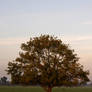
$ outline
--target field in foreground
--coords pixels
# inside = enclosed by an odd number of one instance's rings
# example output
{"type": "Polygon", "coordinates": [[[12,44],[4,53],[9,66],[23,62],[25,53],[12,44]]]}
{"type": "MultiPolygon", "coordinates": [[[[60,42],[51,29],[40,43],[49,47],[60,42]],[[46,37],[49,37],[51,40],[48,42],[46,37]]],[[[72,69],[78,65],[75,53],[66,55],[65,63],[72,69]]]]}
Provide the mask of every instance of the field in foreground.
{"type": "MultiPolygon", "coordinates": [[[[4,86],[0,86],[0,92],[44,92],[44,90],[42,88],[38,87],[31,87],[17,86],[15,87],[11,86],[13,87],[4,86]]],[[[92,92],[92,87],[80,87],[70,88],[66,88],[62,87],[64,88],[60,87],[62,88],[55,88],[54,87],[53,92],[92,92]]]]}

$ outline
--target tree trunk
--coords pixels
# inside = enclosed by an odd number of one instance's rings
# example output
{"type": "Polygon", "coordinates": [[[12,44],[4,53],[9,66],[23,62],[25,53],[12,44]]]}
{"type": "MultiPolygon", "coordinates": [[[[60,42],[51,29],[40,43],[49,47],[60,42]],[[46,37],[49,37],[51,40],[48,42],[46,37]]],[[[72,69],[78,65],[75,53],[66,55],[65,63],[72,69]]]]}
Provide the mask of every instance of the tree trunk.
{"type": "Polygon", "coordinates": [[[52,92],[52,87],[50,87],[42,86],[45,91],[46,92],[52,92]]]}
{"type": "Polygon", "coordinates": [[[50,87],[48,87],[48,91],[46,92],[52,92],[52,88],[50,87]]]}

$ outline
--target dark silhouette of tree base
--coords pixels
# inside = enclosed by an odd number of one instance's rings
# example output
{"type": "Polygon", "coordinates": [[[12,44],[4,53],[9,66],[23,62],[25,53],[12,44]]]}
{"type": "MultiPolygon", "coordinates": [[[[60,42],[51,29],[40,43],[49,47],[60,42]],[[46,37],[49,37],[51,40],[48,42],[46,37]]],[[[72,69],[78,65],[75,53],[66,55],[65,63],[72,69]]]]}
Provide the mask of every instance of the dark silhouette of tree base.
{"type": "Polygon", "coordinates": [[[78,63],[79,57],[78,59],[77,54],[74,53],[74,50],[71,50],[69,47],[69,45],[65,44],[59,39],[57,37],[46,35],[42,35],[39,37],[30,38],[30,39],[27,43],[23,43],[21,46],[22,51],[19,53],[19,57],[14,60],[13,62],[9,62],[8,64],[8,68],[7,70],[8,74],[11,74],[11,79],[13,84],[17,84],[34,85],[39,85],[44,88],[46,92],[52,92],[52,88],[56,86],[70,86],[79,85],[87,82],[88,80],[89,82],[88,76],[89,72],[83,70],[83,66],[78,63]]]}

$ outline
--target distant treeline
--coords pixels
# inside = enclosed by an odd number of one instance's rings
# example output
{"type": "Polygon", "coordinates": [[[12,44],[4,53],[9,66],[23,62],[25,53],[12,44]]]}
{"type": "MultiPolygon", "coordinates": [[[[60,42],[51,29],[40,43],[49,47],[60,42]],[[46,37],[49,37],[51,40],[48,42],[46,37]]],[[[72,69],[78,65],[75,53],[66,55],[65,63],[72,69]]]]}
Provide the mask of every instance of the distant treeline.
{"type": "Polygon", "coordinates": [[[0,85],[10,85],[11,84],[10,81],[7,80],[8,78],[4,76],[0,78],[0,85]]]}

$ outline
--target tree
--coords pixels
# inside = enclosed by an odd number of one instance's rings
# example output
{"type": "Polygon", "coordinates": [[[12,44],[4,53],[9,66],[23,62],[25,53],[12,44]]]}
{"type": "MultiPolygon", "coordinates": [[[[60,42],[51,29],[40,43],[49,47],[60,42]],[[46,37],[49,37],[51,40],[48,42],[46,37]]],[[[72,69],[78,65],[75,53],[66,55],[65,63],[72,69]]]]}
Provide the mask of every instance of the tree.
{"type": "Polygon", "coordinates": [[[71,50],[69,46],[70,45],[65,44],[59,39],[56,37],[48,35],[42,35],[39,37],[29,38],[31,39],[27,42],[22,44],[21,47],[22,51],[19,53],[19,57],[16,58],[13,62],[9,62],[8,64],[8,68],[7,70],[8,74],[11,74],[11,77],[12,83],[17,84],[34,85],[38,85],[42,86],[45,90],[47,92],[51,92],[53,87],[58,86],[69,86],[81,84],[86,83],[88,80],[89,82],[88,76],[89,72],[83,70],[83,66],[82,65],[78,63],[79,57],[78,59],[77,54],[74,53],[74,50],[71,50]]]}
{"type": "Polygon", "coordinates": [[[3,76],[2,78],[1,76],[1,83],[2,85],[6,85],[7,83],[7,77],[3,76]]]}

